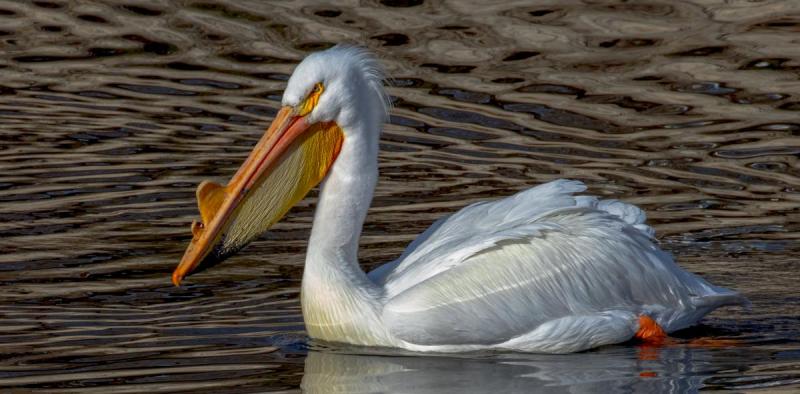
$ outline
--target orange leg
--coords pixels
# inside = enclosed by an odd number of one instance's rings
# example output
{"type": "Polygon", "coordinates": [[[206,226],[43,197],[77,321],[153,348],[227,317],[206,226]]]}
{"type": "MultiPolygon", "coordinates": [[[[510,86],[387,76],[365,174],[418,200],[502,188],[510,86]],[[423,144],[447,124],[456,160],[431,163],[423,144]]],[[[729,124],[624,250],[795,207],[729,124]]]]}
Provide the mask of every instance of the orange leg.
{"type": "Polygon", "coordinates": [[[646,315],[639,315],[639,328],[634,337],[638,340],[645,343],[653,345],[660,345],[664,343],[667,338],[667,334],[658,324],[654,319],[646,315]]]}
{"type": "MultiPolygon", "coordinates": [[[[646,315],[639,315],[639,328],[633,338],[639,342],[637,358],[644,361],[651,360],[659,360],[660,347],[666,344],[669,340],[666,333],[658,324],[654,319],[646,315]]],[[[658,375],[652,371],[643,371],[639,376],[646,377],[654,377],[658,375]]]]}
{"type": "Polygon", "coordinates": [[[742,344],[740,340],[732,339],[698,338],[687,341],[679,341],[671,340],[663,329],[658,324],[654,319],[646,315],[639,315],[639,329],[633,337],[644,345],[649,346],[658,346],[670,344],[683,344],[690,347],[707,348],[720,348],[737,346],[742,344]]]}
{"type": "MultiPolygon", "coordinates": [[[[729,339],[698,338],[685,342],[669,338],[663,328],[653,319],[646,315],[639,315],[639,328],[633,338],[641,343],[638,347],[638,359],[644,361],[651,361],[659,359],[660,348],[665,345],[683,344],[688,347],[709,348],[723,348],[741,345],[740,341],[729,339]]],[[[640,376],[644,378],[653,377],[658,377],[657,373],[653,371],[641,371],[640,376]]]]}

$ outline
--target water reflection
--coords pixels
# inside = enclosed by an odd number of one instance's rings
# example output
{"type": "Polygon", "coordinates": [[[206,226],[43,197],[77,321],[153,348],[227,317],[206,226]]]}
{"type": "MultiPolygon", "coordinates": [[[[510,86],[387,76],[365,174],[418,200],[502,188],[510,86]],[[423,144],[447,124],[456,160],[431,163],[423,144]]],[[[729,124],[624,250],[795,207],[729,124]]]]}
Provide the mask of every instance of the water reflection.
{"type": "MultiPolygon", "coordinates": [[[[448,357],[444,356],[343,354],[329,351],[310,351],[306,359],[304,375],[301,386],[306,393],[516,393],[542,392],[553,393],[639,392],[682,393],[695,392],[702,388],[704,379],[723,368],[715,359],[712,350],[685,347],[643,348],[630,346],[608,348],[586,353],[565,355],[509,355],[448,357]]],[[[724,368],[739,368],[743,365],[725,364],[724,368]]]]}

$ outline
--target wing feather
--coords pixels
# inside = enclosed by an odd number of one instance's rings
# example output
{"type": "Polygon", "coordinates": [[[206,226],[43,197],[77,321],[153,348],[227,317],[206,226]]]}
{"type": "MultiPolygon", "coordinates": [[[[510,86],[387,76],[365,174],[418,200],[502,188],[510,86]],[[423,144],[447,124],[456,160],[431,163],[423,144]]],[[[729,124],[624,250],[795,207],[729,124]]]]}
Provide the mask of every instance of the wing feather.
{"type": "Polygon", "coordinates": [[[397,293],[421,280],[457,265],[467,257],[481,250],[494,245],[494,241],[504,239],[503,232],[513,233],[516,227],[535,222],[537,216],[559,208],[576,206],[575,198],[571,194],[584,191],[587,187],[581,182],[561,179],[540,185],[500,200],[472,204],[453,214],[440,219],[410,244],[399,258],[369,273],[369,277],[377,283],[390,287],[389,294],[397,293]]]}
{"type": "Polygon", "coordinates": [[[472,205],[438,222],[410,246],[400,259],[370,274],[374,281],[383,281],[388,301],[384,308],[383,317],[393,334],[409,342],[422,345],[457,344],[489,344],[511,339],[529,332],[541,324],[568,316],[594,314],[612,310],[652,314],[666,328],[672,330],[688,325],[712,309],[724,304],[741,302],[739,294],[711,285],[677,266],[669,255],[658,248],[651,239],[652,230],[644,224],[644,213],[634,206],[620,202],[572,195],[586,189],[579,181],[555,181],[517,194],[502,200],[472,205]],[[715,300],[699,309],[698,300],[715,300]]]}

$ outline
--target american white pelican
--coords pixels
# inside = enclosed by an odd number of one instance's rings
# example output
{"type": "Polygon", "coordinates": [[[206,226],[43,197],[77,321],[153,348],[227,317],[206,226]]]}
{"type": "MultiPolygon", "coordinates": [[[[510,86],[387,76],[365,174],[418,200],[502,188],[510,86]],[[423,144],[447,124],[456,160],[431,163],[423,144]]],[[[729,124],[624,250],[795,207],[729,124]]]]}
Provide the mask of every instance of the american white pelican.
{"type": "Polygon", "coordinates": [[[738,293],[712,285],[677,266],[669,255],[656,246],[642,210],[624,202],[574,195],[586,189],[580,181],[556,180],[496,201],[476,203],[440,220],[411,243],[399,258],[367,274],[360,269],[357,258],[358,241],[378,176],[379,135],[387,115],[388,104],[379,63],[363,49],[339,46],[308,56],[298,65],[287,84],[279,113],[227,187],[205,181],[196,190],[202,223],[192,223],[193,238],[172,278],[176,286],[190,272],[226,258],[266,231],[313,187],[321,183],[302,279],[302,309],[308,335],[314,339],[358,345],[402,348],[417,351],[455,352],[484,349],[564,353],[640,338],[656,337],[691,325],[717,307],[747,302],[738,293]]]}

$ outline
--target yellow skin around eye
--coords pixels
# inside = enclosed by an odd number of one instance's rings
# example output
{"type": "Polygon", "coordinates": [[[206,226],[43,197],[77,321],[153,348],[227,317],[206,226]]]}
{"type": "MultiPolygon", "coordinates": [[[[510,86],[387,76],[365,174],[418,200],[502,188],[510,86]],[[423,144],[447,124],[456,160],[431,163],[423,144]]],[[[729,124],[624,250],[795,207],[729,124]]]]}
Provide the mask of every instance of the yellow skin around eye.
{"type": "Polygon", "coordinates": [[[312,91],[308,96],[298,108],[297,116],[304,116],[311,112],[317,105],[320,97],[324,90],[322,83],[317,83],[312,91]]]}

